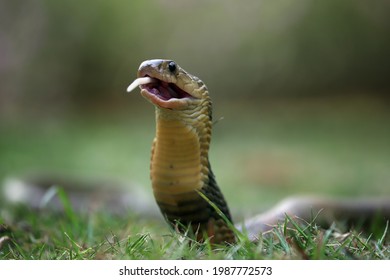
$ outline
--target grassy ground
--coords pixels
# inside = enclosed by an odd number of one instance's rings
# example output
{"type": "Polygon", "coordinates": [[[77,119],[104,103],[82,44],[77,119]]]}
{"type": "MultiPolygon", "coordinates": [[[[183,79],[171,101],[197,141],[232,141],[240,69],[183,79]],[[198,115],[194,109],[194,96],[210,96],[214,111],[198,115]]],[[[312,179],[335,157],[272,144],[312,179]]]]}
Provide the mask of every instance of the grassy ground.
{"type": "Polygon", "coordinates": [[[53,215],[53,213],[33,213],[24,208],[12,209],[18,221],[1,229],[1,235],[10,239],[1,241],[0,259],[152,259],[390,259],[390,248],[386,239],[387,231],[383,231],[379,239],[375,239],[353,232],[342,234],[335,229],[322,230],[313,225],[297,225],[288,230],[283,223],[271,233],[259,240],[258,244],[250,242],[243,235],[236,244],[232,245],[213,247],[207,242],[199,245],[189,237],[182,237],[172,231],[168,231],[155,224],[136,217],[114,217],[103,213],[84,216],[69,212],[63,215],[53,215]]]}
{"type": "MultiPolygon", "coordinates": [[[[236,102],[215,107],[215,118],[225,117],[215,125],[211,154],[213,169],[231,207],[236,221],[268,208],[283,197],[298,193],[310,193],[340,196],[389,196],[390,182],[390,140],[389,113],[383,105],[371,100],[354,101],[352,105],[349,100],[301,101],[288,100],[255,106],[236,102]]],[[[67,210],[61,214],[44,210],[32,211],[26,206],[8,205],[2,200],[0,223],[0,258],[33,259],[199,259],[247,259],[278,258],[296,259],[390,259],[389,234],[383,227],[371,236],[364,236],[357,231],[345,234],[336,229],[320,230],[314,225],[296,225],[289,231],[283,224],[270,235],[265,237],[256,245],[242,237],[236,245],[222,248],[211,248],[207,243],[199,245],[170,231],[161,220],[147,219],[135,213],[130,213],[124,217],[102,212],[76,214],[64,194],[62,202],[67,210]]],[[[146,112],[137,110],[121,118],[96,117],[87,119],[72,118],[65,121],[46,120],[32,124],[23,122],[1,122],[0,153],[0,179],[34,173],[46,174],[52,172],[78,177],[102,176],[122,179],[142,185],[150,194],[148,169],[150,145],[154,132],[154,121],[153,110],[147,106],[146,112]]]]}

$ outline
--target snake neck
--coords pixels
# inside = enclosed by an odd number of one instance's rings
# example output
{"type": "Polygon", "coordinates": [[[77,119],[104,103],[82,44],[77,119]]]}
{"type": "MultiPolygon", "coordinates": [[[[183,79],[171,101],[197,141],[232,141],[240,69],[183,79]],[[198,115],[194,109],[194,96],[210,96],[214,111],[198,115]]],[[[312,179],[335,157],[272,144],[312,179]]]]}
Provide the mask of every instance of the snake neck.
{"type": "Polygon", "coordinates": [[[152,183],[154,191],[158,196],[163,194],[171,196],[191,192],[202,189],[207,183],[210,170],[210,165],[208,155],[211,137],[211,101],[209,106],[201,106],[202,110],[196,107],[181,111],[174,111],[162,108],[156,108],[156,136],[154,142],[151,166],[151,173],[152,183]]]}
{"type": "Polygon", "coordinates": [[[203,239],[204,230],[209,237],[213,238],[215,243],[226,241],[230,242],[234,239],[233,234],[219,215],[211,205],[198,194],[201,192],[222,211],[227,218],[231,219],[230,213],[224,198],[217,185],[211,168],[208,156],[211,138],[212,123],[211,114],[211,102],[207,97],[201,105],[188,108],[181,111],[177,111],[156,107],[156,135],[152,150],[151,177],[154,195],[162,213],[171,224],[191,225],[198,240],[203,239]]]}

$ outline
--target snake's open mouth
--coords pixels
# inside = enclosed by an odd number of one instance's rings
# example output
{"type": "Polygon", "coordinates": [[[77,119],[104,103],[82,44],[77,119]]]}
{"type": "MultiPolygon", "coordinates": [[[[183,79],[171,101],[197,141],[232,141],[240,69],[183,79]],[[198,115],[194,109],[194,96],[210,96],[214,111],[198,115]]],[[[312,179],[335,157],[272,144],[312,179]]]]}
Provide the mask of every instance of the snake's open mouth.
{"type": "Polygon", "coordinates": [[[142,85],[141,84],[141,89],[145,89],[146,90],[151,94],[152,94],[161,99],[166,101],[174,98],[179,99],[187,98],[192,97],[191,95],[184,91],[174,84],[161,81],[157,79],[154,79],[154,82],[142,85]]]}
{"type": "Polygon", "coordinates": [[[146,76],[141,78],[136,79],[127,89],[128,92],[132,91],[138,86],[140,86],[141,90],[145,90],[149,94],[154,96],[163,101],[167,101],[172,99],[176,99],[191,98],[192,96],[188,93],[181,89],[173,83],[169,83],[158,79],[149,77],[150,76],[146,76]]]}

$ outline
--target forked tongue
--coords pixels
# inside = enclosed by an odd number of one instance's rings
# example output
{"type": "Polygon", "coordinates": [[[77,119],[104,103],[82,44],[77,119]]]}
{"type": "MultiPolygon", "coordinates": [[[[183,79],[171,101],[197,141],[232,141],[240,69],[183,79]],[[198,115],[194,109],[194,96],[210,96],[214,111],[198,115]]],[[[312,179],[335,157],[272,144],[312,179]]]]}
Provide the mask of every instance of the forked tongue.
{"type": "Polygon", "coordinates": [[[127,92],[131,92],[132,91],[137,87],[141,85],[148,84],[156,81],[158,80],[153,78],[147,77],[140,77],[142,78],[138,78],[135,80],[128,86],[127,91],[127,92]]]}

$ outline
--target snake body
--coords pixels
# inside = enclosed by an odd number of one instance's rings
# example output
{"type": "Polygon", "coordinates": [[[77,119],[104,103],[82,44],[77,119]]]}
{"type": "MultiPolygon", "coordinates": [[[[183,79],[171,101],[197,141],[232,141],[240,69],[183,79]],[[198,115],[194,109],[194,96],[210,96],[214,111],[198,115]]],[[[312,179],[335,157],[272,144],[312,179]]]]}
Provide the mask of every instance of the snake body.
{"type": "Polygon", "coordinates": [[[186,227],[190,226],[198,240],[204,240],[205,235],[210,238],[213,243],[234,242],[234,235],[227,223],[231,221],[231,216],[226,202],[217,184],[211,168],[208,155],[211,138],[212,116],[212,103],[207,89],[203,82],[196,77],[189,74],[174,62],[166,60],[150,60],[141,64],[138,73],[138,78],[147,77],[153,78],[147,84],[141,85],[141,94],[156,106],[156,136],[153,143],[150,172],[154,196],[161,211],[167,220],[172,224],[186,227]],[[199,194],[204,194],[216,207],[214,207],[199,194]],[[217,212],[216,206],[223,213],[224,217],[217,212]]]}
{"type": "MultiPolygon", "coordinates": [[[[189,227],[196,236],[197,240],[202,240],[206,237],[213,243],[231,243],[235,241],[234,231],[231,226],[232,220],[229,209],[212,171],[208,156],[211,138],[212,126],[212,104],[207,87],[200,79],[188,73],[172,60],[153,59],[144,62],[140,65],[137,75],[137,79],[129,86],[128,92],[139,86],[141,90],[141,94],[156,107],[156,136],[153,142],[150,171],[153,190],[156,201],[162,213],[168,222],[182,230],[189,227]]],[[[323,211],[317,223],[330,224],[336,219],[346,219],[350,221],[379,217],[382,222],[390,219],[390,202],[388,198],[354,201],[319,198],[297,198],[288,199],[266,213],[257,216],[245,222],[244,227],[252,239],[256,239],[259,234],[269,229],[288,214],[309,220],[313,213],[323,211]]]]}

